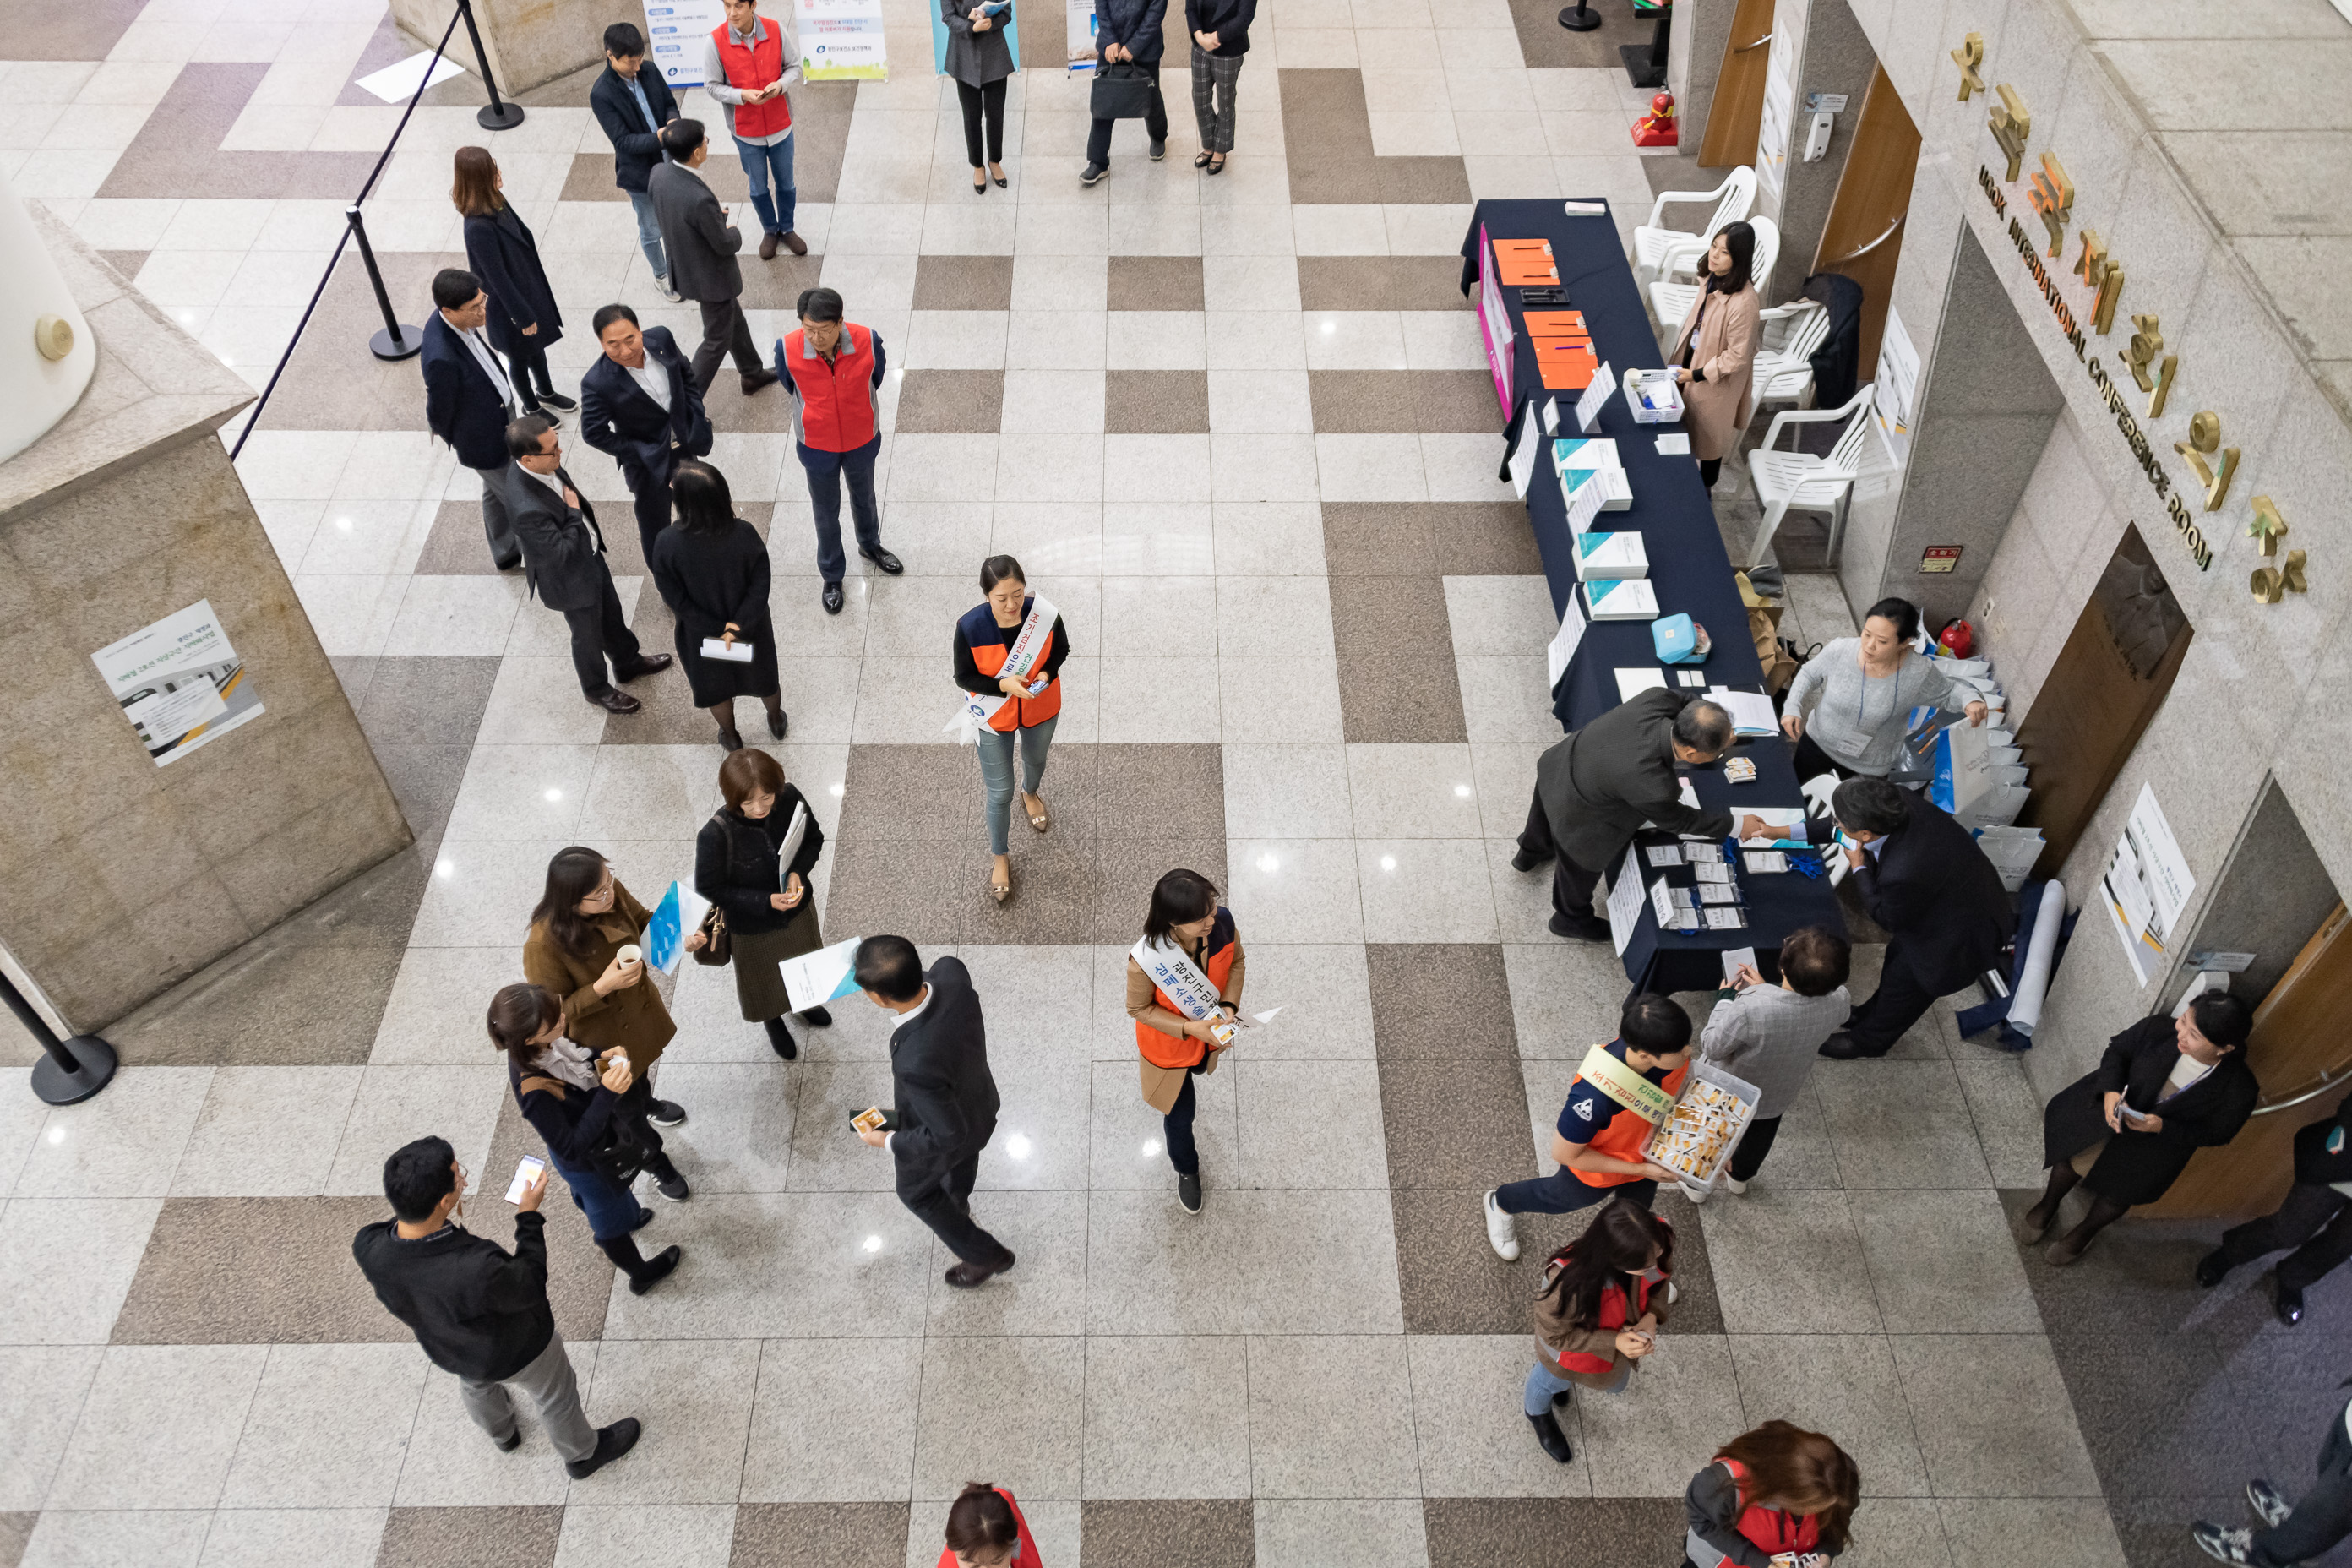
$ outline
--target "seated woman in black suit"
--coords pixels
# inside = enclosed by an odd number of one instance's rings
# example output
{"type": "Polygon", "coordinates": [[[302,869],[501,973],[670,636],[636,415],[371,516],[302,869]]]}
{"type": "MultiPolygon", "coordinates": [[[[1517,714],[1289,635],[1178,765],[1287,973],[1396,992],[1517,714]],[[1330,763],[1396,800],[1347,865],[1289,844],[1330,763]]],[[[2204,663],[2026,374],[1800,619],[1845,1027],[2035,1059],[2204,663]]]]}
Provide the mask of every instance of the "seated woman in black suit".
{"type": "Polygon", "coordinates": [[[2080,1182],[2094,1196],[2087,1217],[2043,1253],[2050,1264],[2062,1267],[2077,1260],[2098,1232],[2132,1207],[2161,1199],[2200,1147],[2227,1145],[2242,1129],[2258,1101],[2260,1088],[2242,1054],[2252,1018],[2247,1004],[2221,993],[2200,995],[2178,1021],[2161,1015],[2142,1019],[2111,1039],[2098,1068],[2057,1094],[2045,1109],[2044,1133],[2049,1178],[2043,1195],[2016,1224],[2021,1241],[2038,1242],[2055,1221],[2062,1199],[2080,1182]]]}

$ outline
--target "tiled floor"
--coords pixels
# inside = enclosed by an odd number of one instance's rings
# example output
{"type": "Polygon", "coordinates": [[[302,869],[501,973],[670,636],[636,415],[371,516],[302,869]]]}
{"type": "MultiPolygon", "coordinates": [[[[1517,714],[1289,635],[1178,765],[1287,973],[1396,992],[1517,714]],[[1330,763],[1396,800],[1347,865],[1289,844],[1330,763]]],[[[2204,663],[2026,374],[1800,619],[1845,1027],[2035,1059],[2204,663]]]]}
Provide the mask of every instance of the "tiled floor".
{"type": "MultiPolygon", "coordinates": [[[[17,1084],[0,1093],[0,1564],[750,1564],[863,1568],[930,1562],[947,1495],[982,1477],[1016,1489],[1052,1564],[1417,1568],[1677,1561],[1682,1487],[1719,1441],[1775,1415],[1830,1429],[1861,1459],[1860,1563],[2177,1562],[2185,1499],[2221,1497],[2255,1462],[2301,1465],[2345,1341],[2325,1320],[2286,1342],[2242,1296],[2202,1318],[2151,1279],[2137,1235],[2062,1277],[2007,1242],[2000,1192],[2034,1180],[2036,1110],[2015,1063],[1962,1043],[1941,1010],[1890,1061],[1822,1068],[1751,1197],[1696,1209],[1674,1197],[1684,1301],[1638,1394],[1579,1403],[1571,1466],[1542,1458],[1517,1412],[1536,1260],[1573,1227],[1530,1224],[1516,1267],[1484,1244],[1477,1192],[1531,1173],[1578,1055],[1609,1032],[1623,978],[1601,954],[1548,936],[1541,883],[1507,868],[1535,753],[1558,734],[1541,688],[1549,606],[1520,510],[1496,479],[1495,419],[1454,254],[1474,196],[1607,195],[1635,222],[1651,186],[1622,133],[1647,95],[1532,0],[1266,0],[1229,172],[1201,177],[1179,73],[1166,164],[1123,128],[1108,185],[1080,190],[1084,86],[1034,68],[1010,92],[1005,190],[974,197],[918,6],[893,7],[894,82],[803,94],[799,261],[748,262],[754,333],[772,340],[797,289],[822,279],[888,341],[884,531],[908,574],[852,578],[846,613],[824,616],[782,394],[715,393],[719,463],[771,547],[793,733],[774,749],[832,837],[815,889],[835,935],[890,927],[969,963],[990,1010],[1005,1112],[977,1203],[1023,1265],[971,1296],[939,1282],[945,1258],[839,1123],[887,1081],[881,1021],[856,1004],[787,1067],[738,1017],[727,976],[688,966],[663,1087],[694,1113],[677,1141],[698,1194],[656,1225],[688,1261],[656,1294],[620,1292],[569,1204],[552,1205],[553,1297],[596,1418],[644,1417],[645,1446],[594,1480],[569,1485],[541,1436],[498,1456],[348,1264],[385,1151],[430,1130],[495,1185],[531,1143],[478,1034],[554,847],[596,844],[642,895],[686,869],[720,755],[674,675],[629,719],[580,702],[558,622],[483,560],[474,482],[424,435],[415,368],[365,358],[374,304],[355,270],[339,270],[240,467],[420,843],[112,1031],[132,1066],[94,1103],[43,1115],[17,1084]],[[1182,864],[1225,882],[1250,950],[1250,1003],[1286,1009],[1201,1091],[1207,1212],[1181,1215],[1135,1084],[1119,968],[1152,879],[1182,864]],[[1016,900],[989,902],[974,763],[941,742],[947,628],[989,552],[1018,553],[1074,636],[1046,838],[1015,826],[1016,900]],[[2193,1434],[2142,1440],[2189,1384],[2217,1401],[2245,1367],[2306,1390],[2202,1468],[2193,1434]]],[[[0,164],[257,385],[266,381],[396,112],[350,84],[409,52],[371,2],[124,0],[13,28],[0,164]]],[[[615,297],[690,337],[691,316],[652,295],[578,78],[534,92],[521,129],[486,139],[469,79],[434,89],[365,206],[388,286],[409,321],[457,246],[448,152],[488,139],[546,255],[570,331],[552,356],[567,381],[589,361],[588,314],[615,297]]],[[[612,466],[584,455],[573,475],[605,511],[623,600],[653,646],[668,642],[612,466]]],[[[1833,585],[1800,579],[1784,632],[1801,644],[1846,628],[1833,585]]],[[[1029,17],[1024,54],[1050,68],[1056,44],[1029,17]]]]}

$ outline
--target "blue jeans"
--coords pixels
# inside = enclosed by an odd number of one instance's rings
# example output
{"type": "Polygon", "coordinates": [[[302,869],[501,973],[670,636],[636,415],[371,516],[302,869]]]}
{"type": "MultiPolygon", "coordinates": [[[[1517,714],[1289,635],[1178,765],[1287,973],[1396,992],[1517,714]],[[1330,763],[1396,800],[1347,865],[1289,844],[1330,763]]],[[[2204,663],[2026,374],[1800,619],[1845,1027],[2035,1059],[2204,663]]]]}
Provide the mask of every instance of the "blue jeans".
{"type": "Polygon", "coordinates": [[[796,195],[793,176],[794,136],[787,135],[782,141],[763,145],[736,142],[739,159],[749,182],[751,198],[766,233],[782,234],[793,230],[796,195]],[[775,192],[772,200],[769,189],[772,177],[775,192]]]}
{"type": "Polygon", "coordinates": [[[573,1201],[588,1217],[593,1238],[601,1243],[628,1237],[636,1228],[645,1208],[632,1191],[591,1168],[572,1168],[554,1158],[551,1150],[549,1161],[570,1186],[573,1201]]]}
{"type": "Polygon", "coordinates": [[[797,453],[805,471],[814,511],[820,576],[827,584],[841,583],[846,570],[840,525],[840,497],[842,479],[847,479],[853,519],[861,552],[879,551],[878,515],[873,487],[874,469],[880,445],[879,434],[860,447],[843,452],[822,451],[796,441],[797,453]]]}
{"type": "MultiPolygon", "coordinates": [[[[977,749],[986,790],[986,812],[992,854],[1008,854],[1009,816],[1013,789],[1013,763],[1016,735],[1022,763],[1023,788],[1032,795],[1037,793],[1059,715],[1038,724],[1009,732],[982,728],[977,749]]],[[[1189,1097],[1192,1086],[1188,1079],[1183,1093],[1189,1097]]]]}
{"type": "Polygon", "coordinates": [[[1563,1167],[1549,1176],[1504,1184],[1496,1190],[1496,1205],[1507,1214],[1528,1213],[1567,1214],[1606,1202],[1620,1194],[1647,1209],[1652,1206],[1657,1188],[1655,1181],[1646,1180],[1609,1186],[1591,1186],[1563,1167]]]}
{"type": "Polygon", "coordinates": [[[668,271],[655,208],[649,192],[625,192],[633,207],[641,249],[657,279],[667,279],[668,271]]]}
{"type": "MultiPolygon", "coordinates": [[[[1577,1385],[1569,1380],[1555,1375],[1538,1361],[1532,1363],[1523,1389],[1523,1412],[1531,1417],[1547,1414],[1554,1396],[1571,1392],[1577,1385]]],[[[1605,1385],[1602,1392],[1620,1392],[1630,1379],[1633,1364],[1627,1360],[1619,1363],[1612,1382],[1605,1385]]]]}

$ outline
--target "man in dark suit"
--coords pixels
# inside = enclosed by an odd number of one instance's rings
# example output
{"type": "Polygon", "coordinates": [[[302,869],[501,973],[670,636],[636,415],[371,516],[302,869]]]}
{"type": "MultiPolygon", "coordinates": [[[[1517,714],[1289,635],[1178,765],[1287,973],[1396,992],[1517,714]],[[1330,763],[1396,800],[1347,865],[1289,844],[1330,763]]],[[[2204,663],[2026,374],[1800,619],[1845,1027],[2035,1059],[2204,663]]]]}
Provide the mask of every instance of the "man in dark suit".
{"type": "Polygon", "coordinates": [[[1939,997],[1958,991],[1997,964],[2016,927],[2011,900],[1996,871],[1968,831],[1925,797],[1907,794],[1884,780],[1862,775],[1840,784],[1832,797],[1832,816],[1851,845],[1845,852],[1866,912],[1890,933],[1879,985],[1871,997],[1858,1005],[1845,1029],[1829,1037],[1819,1054],[1836,1059],[1884,1057],[1939,997]]]}
{"type": "Polygon", "coordinates": [[[587,371],[582,380],[582,435],[590,445],[615,458],[630,489],[645,561],[651,566],[655,542],[671,516],[670,480],[679,458],[706,456],[715,439],[692,374],[667,327],[641,331],[635,312],[625,304],[610,304],[596,311],[593,323],[604,353],[587,371]]]}
{"type": "Polygon", "coordinates": [[[760,358],[740,304],[740,230],[729,224],[727,211],[697,172],[708,159],[709,147],[701,122],[684,118],[664,127],[658,140],[670,161],[652,168],[647,180],[669,263],[672,286],[685,298],[698,301],[705,335],[691,363],[697,386],[708,391],[722,358],[732,355],[747,396],[775,382],[777,376],[760,358]]]}
{"type": "MultiPolygon", "coordinates": [[[[1712,764],[1734,742],[1732,723],[1721,706],[1667,689],[1653,689],[1607,711],[1549,749],[1538,760],[1534,798],[1511,865],[1523,873],[1554,861],[1552,933],[1599,942],[1611,939],[1610,922],[1593,913],[1592,900],[1600,878],[1647,822],[1664,831],[1727,837],[1735,826],[1731,814],[1684,805],[1675,767],[1712,764]]],[[[1745,815],[1738,823],[1743,839],[1768,832],[1760,818],[1745,815]]]]}
{"type": "Polygon", "coordinates": [[[482,480],[484,528],[495,563],[502,572],[520,565],[520,556],[498,479],[509,463],[505,436],[506,426],[519,411],[515,389],[505,364],[484,336],[488,296],[472,273],[453,268],[437,272],[431,288],[436,310],[425,325],[420,360],[425,391],[427,427],[454,449],[461,464],[477,471],[482,480]]]}
{"type": "Polygon", "coordinates": [[[2352,1095],[2345,1097],[2331,1118],[2305,1125],[2292,1141],[2293,1185],[2276,1211],[2225,1230],[2218,1247],[2200,1259],[2193,1274],[2199,1286],[2209,1289],[2221,1283],[2231,1268],[2281,1248],[2294,1248],[2271,1272],[2274,1312],[2283,1324],[2294,1327],[2305,1313],[2304,1291],[2352,1257],[2352,1095]]]}
{"type": "Polygon", "coordinates": [[[586,700],[617,714],[632,713],[642,706],[636,699],[616,689],[605,677],[608,656],[614,679],[625,682],[669,667],[671,654],[644,654],[622,611],[593,510],[562,466],[560,443],[553,420],[540,413],[516,419],[507,429],[508,448],[514,460],[503,476],[507,502],[521,548],[531,590],[546,605],[563,614],[570,629],[572,659],[586,700]]]}
{"type": "Polygon", "coordinates": [[[646,41],[638,27],[625,22],[607,26],[602,37],[608,68],[592,86],[589,107],[614,150],[616,185],[627,195],[635,216],[641,247],[654,273],[656,287],[672,302],[681,298],[671,285],[658,223],[647,185],[650,171],[663,161],[657,132],[681,116],[674,96],[659,70],[645,72],[646,41]]]}
{"type": "Polygon", "coordinates": [[[853,976],[871,1001],[898,1016],[890,1042],[895,1107],[887,1129],[857,1129],[863,1142],[890,1151],[896,1163],[898,1195],[961,1259],[944,1274],[949,1285],[968,1289],[1014,1266],[1015,1255],[971,1219],[969,1206],[980,1155],[994,1131],[1000,1100],[987,1061],[984,1020],[966,967],[956,957],[940,958],[926,974],[912,943],[901,936],[866,937],[856,950],[853,976]]]}
{"type": "Polygon", "coordinates": [[[2270,1568],[2323,1561],[2333,1547],[2352,1534],[2352,1406],[2331,1403],[2316,1465],[2315,1483],[2292,1504],[2265,1479],[2250,1479],[2244,1492],[2250,1510],[2263,1526],[2259,1530],[2214,1524],[2201,1520],[2192,1523],[2192,1540],[2209,1555],[2224,1563],[2270,1568]]]}

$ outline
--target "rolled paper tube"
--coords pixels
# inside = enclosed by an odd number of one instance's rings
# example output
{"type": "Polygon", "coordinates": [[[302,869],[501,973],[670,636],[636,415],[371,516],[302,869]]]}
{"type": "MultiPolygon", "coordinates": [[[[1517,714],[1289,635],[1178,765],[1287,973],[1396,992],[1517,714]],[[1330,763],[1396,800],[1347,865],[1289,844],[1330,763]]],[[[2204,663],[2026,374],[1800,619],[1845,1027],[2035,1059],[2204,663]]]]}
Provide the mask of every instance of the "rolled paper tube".
{"type": "Polygon", "coordinates": [[[2045,883],[2025,963],[2009,1009],[2006,1022],[2019,1033],[2030,1038],[2035,1030],[2051,976],[2059,933],[2065,913],[2064,889],[2055,879],[2045,883]]]}

